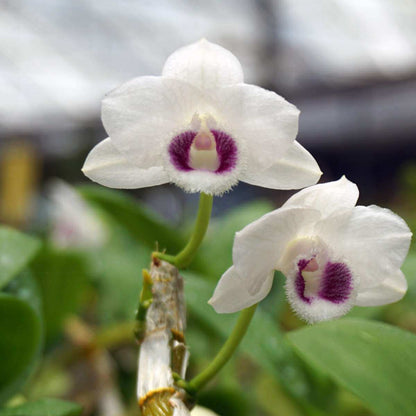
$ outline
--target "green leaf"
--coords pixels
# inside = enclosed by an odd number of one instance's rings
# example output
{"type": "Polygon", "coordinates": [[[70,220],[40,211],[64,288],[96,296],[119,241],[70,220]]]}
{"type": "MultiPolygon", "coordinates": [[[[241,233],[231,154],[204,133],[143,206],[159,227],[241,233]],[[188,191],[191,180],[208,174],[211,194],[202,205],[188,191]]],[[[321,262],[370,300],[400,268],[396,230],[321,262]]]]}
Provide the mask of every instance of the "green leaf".
{"type": "Polygon", "coordinates": [[[64,320],[68,315],[76,312],[81,303],[88,282],[87,278],[85,261],[83,257],[80,253],[59,250],[49,246],[45,246],[32,264],[32,270],[41,290],[43,302],[43,314],[46,330],[48,340],[58,334],[62,327],[64,320]]]}
{"type": "Polygon", "coordinates": [[[406,296],[416,297],[416,251],[410,251],[402,266],[402,270],[408,282],[408,291],[406,296]]]}
{"type": "Polygon", "coordinates": [[[56,399],[46,398],[33,402],[29,402],[19,406],[8,408],[0,409],[0,416],[77,416],[81,414],[82,409],[78,404],[56,399]]]}
{"type": "Polygon", "coordinates": [[[131,236],[114,228],[111,239],[108,244],[100,249],[91,260],[91,267],[94,271],[98,293],[97,313],[101,322],[110,323],[128,320],[132,320],[137,306],[141,288],[142,274],[142,269],[149,266],[150,260],[150,249],[142,244],[137,243],[131,236]]]}
{"type": "Polygon", "coordinates": [[[155,250],[155,242],[157,241],[159,246],[159,250],[167,249],[169,253],[175,253],[182,249],[186,242],[184,237],[181,232],[172,228],[151,212],[135,200],[120,192],[99,187],[93,186],[85,186],[78,188],[80,193],[86,200],[102,209],[120,224],[124,226],[136,240],[148,246],[151,250],[155,250]]]}
{"type": "Polygon", "coordinates": [[[0,226],[0,288],[4,287],[11,279],[15,276],[29,263],[36,253],[40,246],[39,241],[22,233],[10,228],[4,226],[0,226]]]}
{"type": "Polygon", "coordinates": [[[292,416],[303,416],[304,414],[295,406],[290,398],[272,376],[262,372],[258,377],[255,390],[259,405],[268,415],[273,416],[277,415],[292,416]]]}
{"type": "Polygon", "coordinates": [[[414,416],[416,412],[416,397],[415,393],[416,379],[416,336],[410,333],[386,324],[356,319],[343,319],[338,321],[327,322],[298,330],[288,334],[288,338],[303,359],[330,375],[335,381],[361,398],[366,405],[378,415],[383,416],[399,415],[404,416],[414,416]]]}
{"type": "Polygon", "coordinates": [[[38,312],[26,301],[10,294],[0,293],[0,357],[3,357],[0,361],[0,403],[2,403],[17,391],[25,381],[32,369],[32,367],[40,352],[42,331],[40,318],[38,312]]]}
{"type": "Polygon", "coordinates": [[[40,289],[38,283],[29,269],[25,269],[8,284],[4,289],[4,293],[10,294],[15,296],[22,300],[26,301],[34,310],[38,315],[41,319],[42,311],[42,301],[40,289]]]}
{"type": "Polygon", "coordinates": [[[248,416],[253,414],[252,398],[247,397],[243,395],[240,389],[221,386],[220,388],[216,388],[212,390],[202,392],[198,397],[198,405],[205,407],[220,415],[235,416],[248,416]]]}

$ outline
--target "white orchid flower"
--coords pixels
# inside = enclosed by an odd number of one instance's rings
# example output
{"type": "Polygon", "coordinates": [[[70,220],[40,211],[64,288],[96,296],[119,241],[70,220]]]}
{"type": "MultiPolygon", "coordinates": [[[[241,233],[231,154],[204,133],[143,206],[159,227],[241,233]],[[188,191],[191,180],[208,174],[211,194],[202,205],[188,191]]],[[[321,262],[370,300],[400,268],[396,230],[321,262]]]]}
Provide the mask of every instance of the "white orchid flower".
{"type": "Polygon", "coordinates": [[[298,129],[298,109],[275,93],[243,82],[243,73],[240,63],[232,53],[218,45],[202,40],[174,52],[166,61],[161,76],[146,76],[133,79],[108,94],[102,102],[102,120],[105,128],[110,137],[99,143],[88,155],[83,168],[85,175],[102,185],[114,188],[140,188],[172,182],[189,192],[202,192],[213,195],[221,195],[240,181],[273,189],[298,189],[316,183],[319,179],[321,172],[315,160],[295,139],[298,129]]]}
{"type": "Polygon", "coordinates": [[[108,240],[108,231],[103,223],[94,211],[82,198],[72,186],[62,180],[54,179],[48,186],[48,198],[50,202],[51,232],[50,238],[55,245],[62,248],[76,247],[85,249],[90,248],[96,248],[102,246],[108,240]]]}
{"type": "Polygon", "coordinates": [[[353,305],[364,306],[375,306],[394,302],[402,298],[407,289],[407,282],[400,268],[409,249],[411,233],[404,220],[389,210],[374,206],[355,206],[359,193],[355,184],[343,177],[337,181],[313,186],[296,193],[280,208],[255,221],[236,234],[233,250],[233,266],[225,272],[218,284],[210,302],[217,312],[228,313],[245,308],[262,300],[270,291],[275,270],[279,270],[285,275],[287,296],[294,311],[302,318],[310,323],[334,318],[344,315],[353,305]]]}

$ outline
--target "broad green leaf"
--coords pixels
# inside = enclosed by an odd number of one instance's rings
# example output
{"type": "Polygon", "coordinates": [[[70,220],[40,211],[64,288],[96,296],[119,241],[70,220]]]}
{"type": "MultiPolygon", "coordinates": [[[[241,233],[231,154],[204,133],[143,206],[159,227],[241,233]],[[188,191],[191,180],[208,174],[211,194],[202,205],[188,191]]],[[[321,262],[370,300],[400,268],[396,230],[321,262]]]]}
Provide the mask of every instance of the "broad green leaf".
{"type": "Polygon", "coordinates": [[[266,373],[263,373],[259,375],[256,385],[255,393],[258,399],[259,406],[262,408],[267,415],[274,416],[277,414],[287,416],[303,416],[304,413],[300,411],[287,394],[282,389],[273,377],[266,373]]]}
{"type": "MultiPolygon", "coordinates": [[[[258,308],[251,323],[247,333],[242,342],[240,349],[250,356],[253,361],[257,363],[266,371],[277,379],[289,394],[297,400],[305,410],[317,405],[326,407],[325,398],[320,396],[309,382],[309,377],[314,375],[306,371],[293,352],[277,325],[270,316],[258,308]]],[[[187,305],[192,315],[200,319],[203,324],[215,330],[221,337],[226,338],[230,333],[237,318],[236,314],[217,314],[207,302],[213,292],[215,285],[211,282],[204,280],[199,276],[189,273],[184,273],[186,280],[185,288],[187,305]]],[[[324,381],[321,386],[325,391],[332,386],[326,386],[324,381]]],[[[329,396],[327,400],[333,400],[329,396]]]]}
{"type": "Polygon", "coordinates": [[[198,404],[202,406],[210,409],[214,412],[220,415],[235,416],[248,416],[253,414],[253,401],[251,397],[245,397],[240,390],[241,389],[221,386],[220,388],[216,388],[212,390],[202,392],[198,397],[198,404]]]}
{"type": "Polygon", "coordinates": [[[416,251],[412,250],[409,253],[403,265],[402,270],[408,282],[408,291],[406,296],[412,297],[416,297],[416,251]]]}
{"type": "Polygon", "coordinates": [[[222,217],[212,220],[205,240],[200,249],[200,255],[211,277],[218,279],[232,264],[232,249],[235,233],[245,227],[245,226],[273,209],[272,204],[266,201],[255,201],[236,208],[231,211],[222,217]]]}
{"type": "Polygon", "coordinates": [[[98,316],[101,322],[111,323],[133,319],[140,293],[142,277],[142,269],[147,268],[150,262],[150,256],[151,250],[142,244],[137,243],[132,237],[121,230],[114,229],[112,235],[111,239],[108,244],[95,253],[94,258],[91,258],[91,266],[94,272],[95,282],[97,288],[98,294],[97,304],[98,316]]]}
{"type": "Polygon", "coordinates": [[[86,266],[84,258],[78,253],[66,251],[58,250],[46,245],[32,264],[32,270],[41,290],[43,302],[43,315],[48,339],[56,335],[60,330],[65,319],[68,315],[77,311],[83,297],[87,284],[86,266]]]}
{"type": "Polygon", "coordinates": [[[8,227],[0,226],[0,288],[2,288],[28,264],[34,256],[41,245],[37,240],[22,233],[8,227]]]}
{"type": "Polygon", "coordinates": [[[303,359],[330,375],[335,381],[361,398],[366,405],[378,415],[383,416],[399,415],[404,416],[414,416],[416,412],[416,397],[415,393],[416,379],[416,336],[410,333],[386,324],[356,319],[342,319],[342,320],[323,323],[314,326],[301,329],[288,334],[288,338],[303,359]]]}
{"type": "Polygon", "coordinates": [[[25,269],[8,284],[4,289],[4,293],[10,294],[15,296],[22,300],[26,301],[35,311],[40,318],[42,314],[42,301],[41,292],[38,283],[29,269],[25,269]]]}
{"type": "MultiPolygon", "coordinates": [[[[190,230],[184,233],[182,229],[175,228],[171,226],[152,212],[146,207],[138,201],[120,192],[94,186],[86,186],[78,188],[84,199],[101,210],[115,222],[124,228],[128,233],[136,242],[152,251],[156,250],[165,251],[170,254],[176,254],[183,249],[188,241],[190,230]]],[[[198,253],[189,267],[193,270],[201,271],[206,269],[205,263],[202,259],[201,253],[198,253]]],[[[145,262],[147,267],[148,261],[145,262]]]]}
{"type": "Polygon", "coordinates": [[[155,250],[155,243],[157,240],[160,250],[167,249],[169,253],[175,253],[183,248],[186,241],[181,232],[172,228],[138,202],[123,193],[116,191],[94,186],[85,186],[79,188],[80,193],[86,200],[102,209],[121,225],[123,225],[136,240],[148,246],[151,250],[155,250]]]}
{"type": "MultiPolygon", "coordinates": [[[[415,327],[416,307],[416,253],[413,248],[409,253],[402,267],[402,270],[406,278],[408,285],[408,289],[404,297],[401,301],[383,307],[383,320],[400,327],[404,329],[408,329],[413,332],[415,327]]],[[[370,310],[374,308],[366,308],[370,310]]]]}
{"type": "Polygon", "coordinates": [[[78,404],[51,398],[44,398],[46,399],[41,399],[34,402],[29,402],[15,407],[0,409],[0,416],[77,416],[81,414],[82,410],[78,404]]]}
{"type": "Polygon", "coordinates": [[[26,301],[10,294],[0,293],[0,357],[3,357],[0,361],[0,404],[6,400],[20,388],[32,369],[33,364],[40,352],[42,331],[40,317],[36,310],[26,301]]]}

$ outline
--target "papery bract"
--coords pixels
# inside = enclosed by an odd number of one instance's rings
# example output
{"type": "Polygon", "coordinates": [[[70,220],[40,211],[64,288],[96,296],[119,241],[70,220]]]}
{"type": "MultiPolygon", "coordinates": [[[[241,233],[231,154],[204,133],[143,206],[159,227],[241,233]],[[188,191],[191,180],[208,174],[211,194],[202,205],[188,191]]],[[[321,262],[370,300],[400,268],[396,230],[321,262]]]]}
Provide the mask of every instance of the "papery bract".
{"type": "Polygon", "coordinates": [[[281,271],[286,276],[286,291],[291,306],[298,315],[310,323],[335,318],[347,313],[353,305],[372,306],[395,302],[403,296],[407,288],[407,283],[400,269],[409,248],[411,233],[405,222],[398,216],[389,210],[374,206],[355,206],[358,198],[358,187],[344,177],[337,181],[313,186],[296,193],[280,208],[252,223],[236,234],[233,250],[233,265],[222,277],[210,302],[217,312],[234,312],[257,303],[267,295],[271,288],[275,269],[281,271]]]}
{"type": "Polygon", "coordinates": [[[109,137],[97,145],[89,154],[82,170],[89,178],[103,185],[115,188],[140,188],[172,182],[189,192],[204,192],[208,194],[219,195],[227,191],[240,180],[252,184],[275,189],[297,189],[316,183],[321,174],[315,159],[295,140],[298,129],[298,109],[273,92],[243,82],[243,73],[240,63],[232,53],[216,44],[203,40],[175,51],[167,60],[161,76],[145,76],[131,80],[108,94],[102,103],[102,120],[109,137]]]}

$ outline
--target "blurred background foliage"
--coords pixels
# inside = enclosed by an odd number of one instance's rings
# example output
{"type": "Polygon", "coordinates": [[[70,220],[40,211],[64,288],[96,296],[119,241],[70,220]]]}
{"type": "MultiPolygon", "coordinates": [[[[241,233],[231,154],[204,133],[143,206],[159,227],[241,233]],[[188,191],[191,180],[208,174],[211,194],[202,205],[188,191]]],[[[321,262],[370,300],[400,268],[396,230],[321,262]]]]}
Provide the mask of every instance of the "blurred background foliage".
{"type": "MultiPolygon", "coordinates": [[[[414,232],[416,228],[416,25],[416,2],[412,0],[250,0],[140,1],[2,0],[0,18],[0,217],[0,396],[0,416],[91,416],[134,416],[138,411],[135,396],[137,349],[132,337],[132,323],[141,285],[141,269],[148,266],[151,252],[157,247],[175,254],[186,241],[196,211],[197,195],[186,195],[171,185],[122,193],[89,184],[79,171],[89,150],[106,136],[100,121],[100,100],[105,93],[131,77],[159,73],[167,56],[175,49],[204,37],[229,49],[242,61],[247,81],[276,91],[302,109],[298,140],[314,155],[324,173],[322,181],[336,180],[343,174],[358,184],[361,194],[359,203],[384,205],[404,217],[414,232]]],[[[416,399],[411,389],[416,385],[416,249],[413,245],[403,268],[410,287],[402,302],[378,308],[354,308],[346,319],[306,328],[291,311],[284,297],[284,278],[277,273],[273,290],[262,303],[236,357],[201,394],[200,403],[222,415],[297,416],[304,415],[321,416],[416,415],[416,399]]],[[[190,377],[200,371],[217,352],[237,317],[216,315],[207,303],[219,277],[230,264],[233,233],[286,200],[291,192],[277,192],[240,184],[230,193],[214,200],[214,217],[201,250],[185,274],[188,309],[187,341],[191,350],[190,377]]]]}
{"type": "MultiPolygon", "coordinates": [[[[62,188],[78,199],[82,209],[73,219],[72,229],[61,228],[65,238],[56,234],[62,224],[56,223],[42,237],[34,238],[4,226],[0,230],[2,292],[0,298],[0,354],[7,359],[1,361],[0,399],[4,405],[19,405],[0,411],[0,415],[37,415],[37,407],[54,411],[53,415],[77,415],[79,410],[73,402],[81,404],[85,415],[137,415],[135,388],[137,361],[137,345],[132,341],[133,319],[141,284],[141,269],[148,264],[155,242],[149,235],[156,229],[158,247],[176,251],[190,225],[186,217],[183,225],[172,226],[141,203],[123,193],[90,185],[74,189],[60,182],[62,188]],[[80,238],[78,225],[84,215],[102,228],[102,240],[91,243],[80,238]],[[30,413],[12,413],[26,406],[30,413]]],[[[413,414],[415,407],[413,392],[416,336],[410,333],[416,331],[416,252],[413,248],[403,268],[409,283],[409,291],[400,303],[375,308],[354,308],[347,318],[306,328],[289,309],[284,293],[284,277],[277,273],[273,290],[261,305],[236,356],[200,396],[200,403],[222,415],[372,415],[413,414]]],[[[254,200],[213,219],[206,239],[194,263],[184,272],[188,315],[187,341],[191,352],[189,375],[194,375],[208,364],[232,329],[236,315],[217,315],[207,303],[219,276],[232,263],[231,250],[234,232],[273,208],[267,200],[254,200]]]]}

